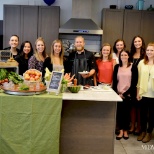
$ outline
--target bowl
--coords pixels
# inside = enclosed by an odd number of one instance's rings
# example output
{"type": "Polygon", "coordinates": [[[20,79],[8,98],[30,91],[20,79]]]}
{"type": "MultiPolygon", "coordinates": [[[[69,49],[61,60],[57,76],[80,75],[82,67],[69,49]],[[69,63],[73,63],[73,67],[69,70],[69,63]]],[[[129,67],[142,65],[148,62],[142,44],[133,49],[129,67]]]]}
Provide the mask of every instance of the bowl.
{"type": "Polygon", "coordinates": [[[133,5],[125,5],[125,9],[131,9],[129,10],[133,9],[133,5]]]}
{"type": "Polygon", "coordinates": [[[69,86],[67,87],[70,92],[74,93],[78,93],[80,91],[81,87],[82,86],[69,86]]]}

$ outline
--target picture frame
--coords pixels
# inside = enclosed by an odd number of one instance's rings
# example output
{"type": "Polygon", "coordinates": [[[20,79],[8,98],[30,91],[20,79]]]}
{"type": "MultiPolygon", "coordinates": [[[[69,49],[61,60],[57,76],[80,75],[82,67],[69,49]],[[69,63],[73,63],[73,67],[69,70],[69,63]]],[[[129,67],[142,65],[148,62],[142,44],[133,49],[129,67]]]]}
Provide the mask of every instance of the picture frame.
{"type": "Polygon", "coordinates": [[[50,92],[55,92],[57,94],[60,92],[61,84],[64,74],[64,72],[58,71],[52,71],[52,73],[49,83],[47,87],[47,91],[50,92]]]}

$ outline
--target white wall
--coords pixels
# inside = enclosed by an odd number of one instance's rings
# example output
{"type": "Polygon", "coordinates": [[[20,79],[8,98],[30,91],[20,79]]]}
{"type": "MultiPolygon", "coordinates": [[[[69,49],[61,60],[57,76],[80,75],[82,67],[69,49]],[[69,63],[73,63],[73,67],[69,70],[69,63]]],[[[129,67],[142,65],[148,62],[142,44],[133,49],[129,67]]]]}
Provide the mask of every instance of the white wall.
{"type": "MultiPolygon", "coordinates": [[[[109,8],[109,5],[117,5],[119,9],[120,8],[123,9],[125,5],[133,5],[134,7],[135,8],[137,0],[92,0],[92,4],[93,8],[92,9],[92,18],[100,27],[101,23],[101,12],[103,8],[109,8]]],[[[60,6],[61,10],[60,21],[60,25],[64,24],[67,20],[71,18],[72,14],[72,0],[56,0],[54,4],[52,5],[59,6],[60,6]]],[[[3,5],[6,4],[26,5],[41,5],[46,6],[46,5],[43,0],[0,0],[0,20],[3,20],[3,5]]],[[[152,4],[154,8],[154,0],[145,0],[144,10],[145,9],[147,9],[150,5],[151,4],[152,4]]]]}

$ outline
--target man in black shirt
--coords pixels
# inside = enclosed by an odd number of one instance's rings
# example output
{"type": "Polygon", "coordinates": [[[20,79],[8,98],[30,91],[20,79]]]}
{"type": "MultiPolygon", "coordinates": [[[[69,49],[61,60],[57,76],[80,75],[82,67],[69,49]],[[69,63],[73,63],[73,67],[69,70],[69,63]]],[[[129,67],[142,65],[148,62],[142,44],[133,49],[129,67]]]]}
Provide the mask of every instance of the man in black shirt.
{"type": "Polygon", "coordinates": [[[93,78],[93,76],[95,72],[96,66],[95,62],[95,58],[92,52],[88,51],[84,49],[85,43],[84,38],[81,36],[77,36],[75,39],[75,45],[76,51],[70,54],[68,58],[68,62],[66,71],[69,72],[71,72],[72,76],[74,73],[75,75],[76,80],[77,78],[78,84],[85,85],[94,85],[93,78]],[[87,71],[87,73],[83,74],[78,73],[80,72],[84,72],[87,71]]]}

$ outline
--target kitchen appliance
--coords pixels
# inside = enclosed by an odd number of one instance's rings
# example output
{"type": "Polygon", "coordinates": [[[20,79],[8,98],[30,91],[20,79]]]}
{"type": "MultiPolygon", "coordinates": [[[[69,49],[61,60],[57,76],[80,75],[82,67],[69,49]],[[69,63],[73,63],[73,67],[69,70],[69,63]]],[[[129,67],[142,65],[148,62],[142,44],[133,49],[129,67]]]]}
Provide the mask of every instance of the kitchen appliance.
{"type": "Polygon", "coordinates": [[[59,28],[59,38],[64,42],[70,42],[69,47],[68,49],[67,47],[65,54],[69,54],[69,53],[74,51],[74,41],[75,37],[80,35],[84,37],[85,41],[85,49],[88,49],[86,50],[96,53],[94,52],[99,52],[102,44],[102,37],[103,31],[94,21],[91,17],[92,17],[92,14],[91,14],[94,1],[90,0],[72,0],[72,17],[63,25],[59,28]]]}

